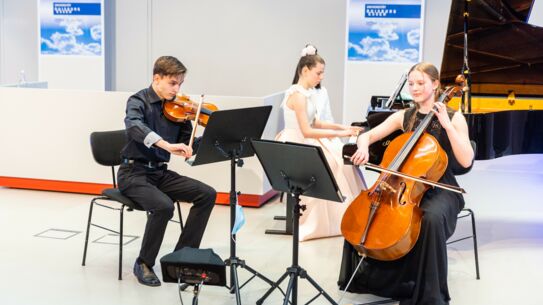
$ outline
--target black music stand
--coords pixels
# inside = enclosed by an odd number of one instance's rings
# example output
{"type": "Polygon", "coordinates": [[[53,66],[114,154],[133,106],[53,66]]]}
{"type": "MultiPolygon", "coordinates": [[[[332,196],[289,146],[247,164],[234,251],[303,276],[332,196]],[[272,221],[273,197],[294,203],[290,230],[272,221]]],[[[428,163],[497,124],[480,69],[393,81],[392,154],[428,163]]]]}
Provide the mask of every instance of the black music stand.
{"type": "MultiPolygon", "coordinates": [[[[259,106],[261,107],[244,108],[228,110],[218,111],[213,112],[205,129],[194,161],[186,161],[193,166],[230,160],[231,166],[231,186],[229,198],[230,212],[230,229],[229,233],[231,233],[235,222],[235,210],[237,202],[236,185],[236,165],[239,167],[243,166],[243,162],[242,158],[253,156],[254,152],[250,144],[250,139],[258,139],[261,137],[271,111],[272,106],[259,106]]],[[[231,293],[235,293],[237,305],[241,305],[240,295],[239,290],[255,277],[258,277],[272,286],[273,282],[246,264],[245,261],[236,256],[235,233],[230,239],[230,257],[225,260],[225,264],[230,267],[230,286],[227,286],[231,293]],[[238,281],[237,270],[238,266],[245,269],[254,275],[247,280],[247,281],[240,286],[238,281]]]]}
{"type": "Polygon", "coordinates": [[[292,202],[293,212],[293,235],[292,264],[271,288],[267,291],[265,295],[256,302],[259,305],[277,288],[285,295],[283,305],[289,304],[289,297],[291,305],[297,305],[297,299],[298,277],[308,280],[319,293],[306,304],[310,303],[322,295],[332,304],[337,305],[330,295],[321,288],[298,263],[299,221],[301,210],[305,210],[305,206],[300,204],[300,195],[339,202],[343,202],[343,198],[321,148],[316,146],[295,143],[260,140],[252,140],[253,147],[259,159],[274,190],[288,193],[287,200],[292,202]],[[290,277],[286,293],[279,286],[288,275],[290,277]]]}

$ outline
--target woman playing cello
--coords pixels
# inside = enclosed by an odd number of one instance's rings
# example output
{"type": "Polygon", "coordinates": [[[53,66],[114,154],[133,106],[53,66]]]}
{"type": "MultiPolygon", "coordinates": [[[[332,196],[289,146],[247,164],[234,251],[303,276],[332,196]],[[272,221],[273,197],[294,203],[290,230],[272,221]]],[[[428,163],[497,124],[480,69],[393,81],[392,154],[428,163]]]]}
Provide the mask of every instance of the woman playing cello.
{"type": "MultiPolygon", "coordinates": [[[[425,192],[419,206],[423,213],[420,233],[416,243],[409,253],[399,259],[388,261],[366,258],[362,266],[358,271],[354,270],[360,258],[356,250],[349,243],[345,243],[339,281],[340,286],[344,288],[353,272],[357,272],[352,284],[348,287],[348,291],[370,293],[399,300],[401,304],[433,305],[448,304],[450,299],[447,283],[447,262],[446,241],[454,232],[458,214],[465,205],[461,194],[438,188],[433,188],[425,192]]],[[[429,63],[422,62],[415,65],[410,69],[408,76],[408,85],[415,104],[413,108],[396,112],[386,119],[382,124],[359,136],[357,140],[357,150],[351,159],[355,165],[365,164],[368,160],[368,146],[399,129],[405,132],[414,130],[430,111],[435,114],[425,132],[435,137],[447,155],[449,160],[446,170],[438,182],[458,186],[452,170],[456,167],[469,168],[473,161],[474,153],[469,140],[467,124],[463,115],[459,112],[455,112],[442,103],[437,101],[439,89],[439,73],[436,67],[429,63]]]]}

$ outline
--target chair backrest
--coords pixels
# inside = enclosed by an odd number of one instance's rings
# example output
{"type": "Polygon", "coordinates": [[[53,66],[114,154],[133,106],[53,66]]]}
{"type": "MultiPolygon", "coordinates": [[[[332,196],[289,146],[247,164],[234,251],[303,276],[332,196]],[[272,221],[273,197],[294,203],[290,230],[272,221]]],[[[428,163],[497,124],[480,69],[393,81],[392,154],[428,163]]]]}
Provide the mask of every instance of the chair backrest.
{"type": "MultiPolygon", "coordinates": [[[[467,168],[465,168],[459,165],[455,166],[453,166],[453,173],[456,175],[462,175],[467,173],[472,170],[473,164],[474,163],[472,160],[472,164],[467,168]]],[[[477,146],[475,141],[471,140],[470,141],[471,145],[474,152],[474,159],[477,152],[477,146]]]]}
{"type": "Polygon", "coordinates": [[[121,158],[120,153],[122,149],[127,143],[126,132],[123,128],[122,130],[108,131],[96,132],[92,132],[90,136],[90,140],[92,153],[95,160],[98,163],[105,166],[115,166],[121,164],[121,158]]]}

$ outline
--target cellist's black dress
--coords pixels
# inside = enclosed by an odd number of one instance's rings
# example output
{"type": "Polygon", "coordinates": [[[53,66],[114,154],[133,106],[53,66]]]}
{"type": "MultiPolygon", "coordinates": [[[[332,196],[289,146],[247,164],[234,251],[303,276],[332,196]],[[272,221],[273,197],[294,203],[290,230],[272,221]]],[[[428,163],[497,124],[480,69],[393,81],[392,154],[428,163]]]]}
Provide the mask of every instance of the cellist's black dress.
{"type": "MultiPolygon", "coordinates": [[[[455,230],[458,214],[464,206],[463,195],[434,187],[426,192],[420,204],[420,208],[424,211],[419,239],[412,250],[406,256],[394,261],[380,261],[370,258],[366,258],[348,290],[355,293],[368,293],[400,300],[400,305],[436,305],[447,304],[450,299],[447,282],[447,272],[448,268],[446,242],[455,230]]],[[[446,132],[441,126],[436,116],[427,128],[427,132],[434,136],[448,155],[449,161],[447,169],[439,182],[457,186],[457,182],[453,173],[453,169],[459,166],[453,154],[446,132]]],[[[338,284],[343,290],[360,260],[360,256],[349,243],[345,242],[338,284]]],[[[417,109],[411,108],[405,112],[403,129],[406,130],[411,116],[417,109]]],[[[417,127],[425,115],[416,111],[413,129],[417,127]]],[[[453,113],[450,109],[448,116],[452,117],[453,113]]]]}

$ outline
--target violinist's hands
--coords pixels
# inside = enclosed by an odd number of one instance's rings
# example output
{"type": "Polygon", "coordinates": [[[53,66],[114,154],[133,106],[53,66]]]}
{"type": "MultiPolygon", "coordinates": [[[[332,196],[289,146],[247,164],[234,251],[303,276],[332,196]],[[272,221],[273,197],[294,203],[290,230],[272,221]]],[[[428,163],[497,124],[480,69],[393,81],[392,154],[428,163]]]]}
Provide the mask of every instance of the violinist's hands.
{"type": "Polygon", "coordinates": [[[167,149],[171,154],[178,155],[183,157],[190,158],[192,155],[193,151],[191,147],[183,143],[177,143],[173,144],[169,144],[169,149],[167,149]]]}
{"type": "Polygon", "coordinates": [[[363,147],[358,146],[358,148],[356,152],[352,155],[351,159],[350,159],[353,164],[358,165],[366,164],[369,160],[369,151],[367,146],[361,146],[363,147]]]}
{"type": "Polygon", "coordinates": [[[181,143],[176,143],[172,144],[162,139],[158,141],[154,144],[154,145],[159,147],[167,151],[172,154],[182,156],[187,158],[191,157],[193,152],[191,147],[185,144],[181,143]]]}
{"type": "Polygon", "coordinates": [[[440,102],[437,102],[433,105],[435,106],[432,110],[435,114],[443,128],[446,130],[450,130],[453,126],[451,121],[447,112],[447,108],[445,104],[440,102]]]}

